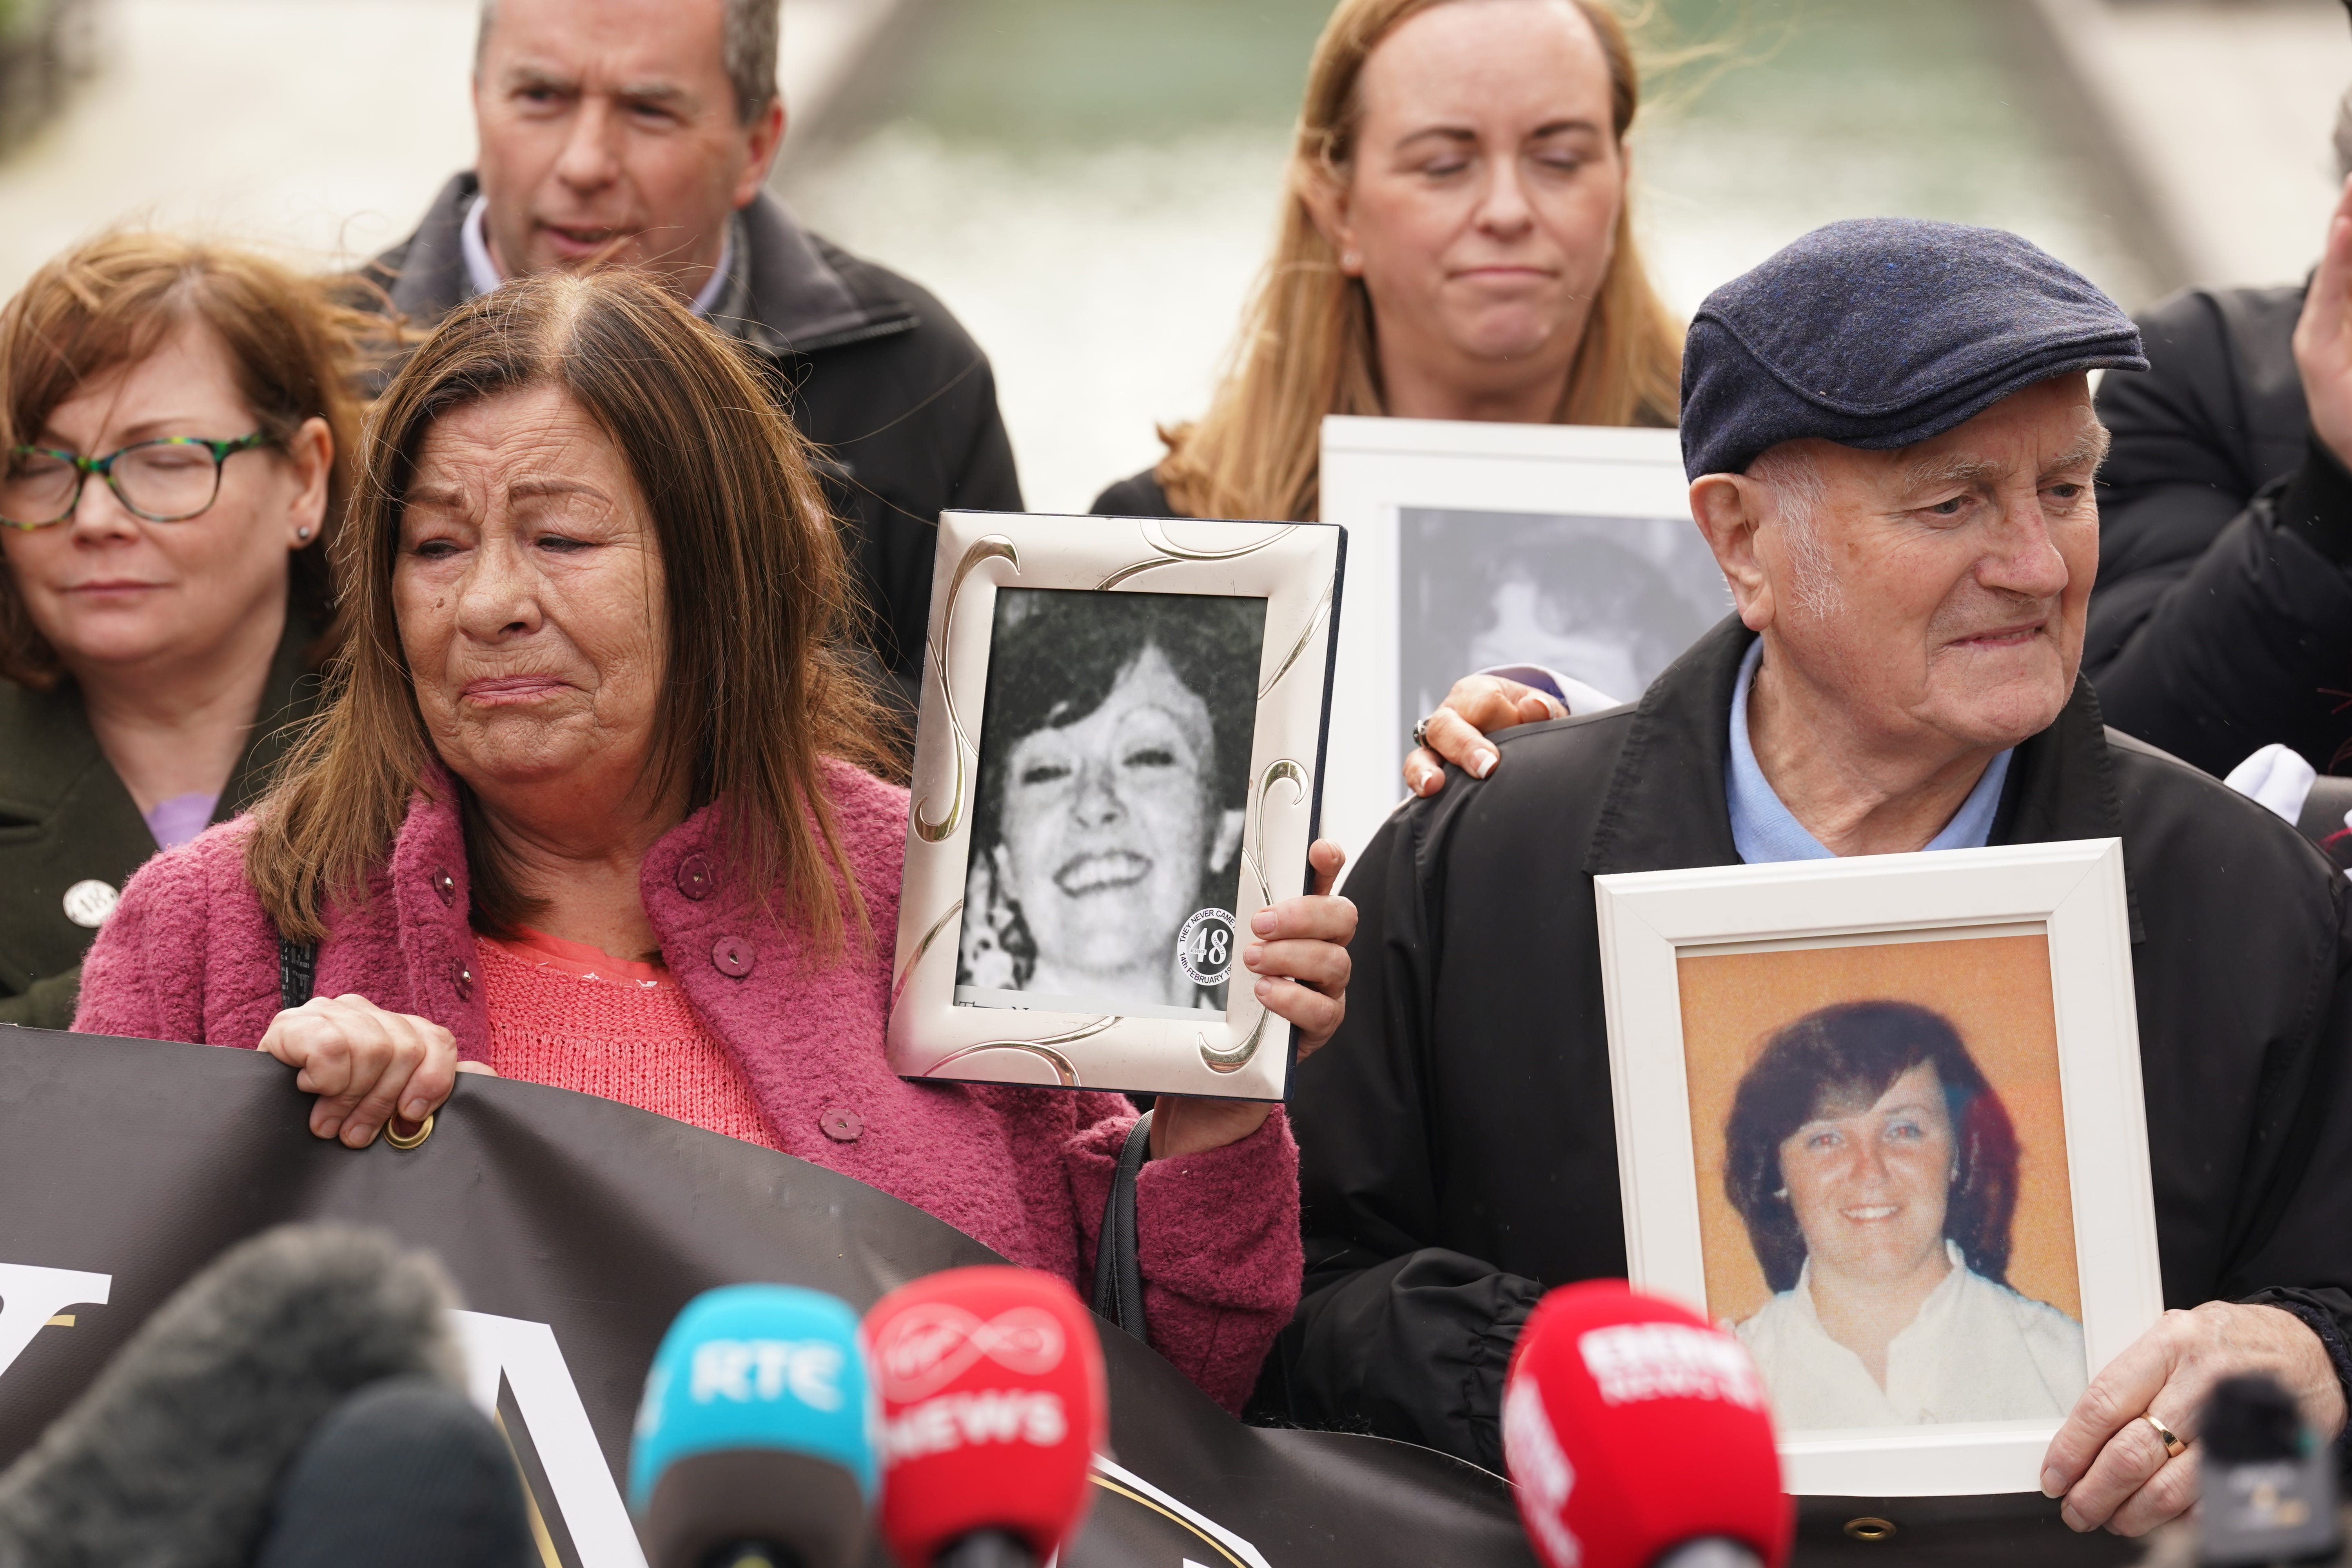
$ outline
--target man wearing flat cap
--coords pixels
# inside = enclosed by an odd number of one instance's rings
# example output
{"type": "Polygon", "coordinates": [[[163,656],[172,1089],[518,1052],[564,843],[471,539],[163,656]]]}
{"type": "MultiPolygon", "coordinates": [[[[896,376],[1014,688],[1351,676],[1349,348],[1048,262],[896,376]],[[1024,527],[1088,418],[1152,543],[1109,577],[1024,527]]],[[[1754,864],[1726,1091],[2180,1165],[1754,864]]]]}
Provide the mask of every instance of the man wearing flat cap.
{"type": "MultiPolygon", "coordinates": [[[[1457,714],[1444,742],[1471,764],[1387,822],[1348,882],[1360,910],[1348,1022],[1296,1080],[1308,1264],[1307,1294],[1261,1382],[1261,1405],[1305,1424],[1351,1426],[1434,1445],[1499,1469],[1498,1392],[1518,1327],[1544,1289],[1626,1270],[1592,879],[1611,873],[2113,837],[2125,845],[2147,1114],[2168,1316],[2091,1383],[2049,1449],[2042,1481],[2069,1526],[2139,1533],[2195,1500],[2198,1411],[2216,1377],[2259,1369],[2281,1380],[2324,1437],[2343,1428],[2352,1332],[2352,956],[2346,884],[2288,825],[2202,773],[2105,728],[2078,667],[2099,539],[2092,481],[2105,448],[2086,373],[2144,367],[2131,321],[2083,278],[2013,235],[1949,225],[1875,219],[1819,229],[1708,298],[1691,328],[1684,366],[1682,437],[1693,514],[1727,576],[1737,609],[1627,707],[1477,735],[1457,714]]],[[[1543,710],[1490,680],[1468,718],[1498,727],[1543,710]]]]}

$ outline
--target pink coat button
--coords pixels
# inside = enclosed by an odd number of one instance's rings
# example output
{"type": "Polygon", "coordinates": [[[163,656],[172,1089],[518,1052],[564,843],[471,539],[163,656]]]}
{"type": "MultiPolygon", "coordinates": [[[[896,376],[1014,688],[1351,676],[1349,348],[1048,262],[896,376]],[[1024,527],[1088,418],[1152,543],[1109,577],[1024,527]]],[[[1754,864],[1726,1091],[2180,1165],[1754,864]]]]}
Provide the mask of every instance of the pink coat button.
{"type": "Polygon", "coordinates": [[[836,1108],[826,1110],[820,1119],[819,1123],[821,1129],[828,1138],[839,1142],[854,1142],[861,1137],[863,1129],[862,1118],[856,1112],[845,1109],[836,1108]]]}
{"type": "Polygon", "coordinates": [[[456,894],[456,881],[451,873],[445,868],[435,869],[432,875],[431,883],[438,898],[445,907],[453,907],[456,894]]]}
{"type": "Polygon", "coordinates": [[[718,939],[712,950],[712,961],[715,967],[727,975],[739,979],[748,975],[755,966],[756,955],[751,944],[739,937],[728,935],[718,939]]]}
{"type": "Polygon", "coordinates": [[[474,984],[474,977],[468,965],[461,960],[452,960],[449,968],[451,985],[461,1001],[470,1000],[474,984]]]}
{"type": "Polygon", "coordinates": [[[688,857],[677,867],[674,879],[677,889],[688,898],[698,901],[708,900],[715,889],[715,877],[708,858],[698,854],[688,857]]]}

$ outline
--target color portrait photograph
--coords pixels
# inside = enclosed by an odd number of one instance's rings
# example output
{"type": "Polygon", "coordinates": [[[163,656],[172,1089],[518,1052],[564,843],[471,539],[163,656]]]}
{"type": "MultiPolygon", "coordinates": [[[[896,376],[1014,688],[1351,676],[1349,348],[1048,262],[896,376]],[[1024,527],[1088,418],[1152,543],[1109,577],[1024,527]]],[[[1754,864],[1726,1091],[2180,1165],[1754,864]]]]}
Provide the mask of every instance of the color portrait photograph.
{"type": "Polygon", "coordinates": [[[954,999],[960,1005],[1181,1018],[1223,1014],[1235,951],[1234,915],[1265,616],[1265,598],[1199,595],[1008,588],[998,591],[979,742],[979,768],[954,999]]]}
{"type": "Polygon", "coordinates": [[[2011,926],[1980,937],[1949,931],[1850,939],[1843,943],[1684,954],[1677,960],[1709,1315],[1736,1331],[1756,1359],[1784,1432],[2063,1417],[2088,1382],[2047,936],[2011,926]]]}

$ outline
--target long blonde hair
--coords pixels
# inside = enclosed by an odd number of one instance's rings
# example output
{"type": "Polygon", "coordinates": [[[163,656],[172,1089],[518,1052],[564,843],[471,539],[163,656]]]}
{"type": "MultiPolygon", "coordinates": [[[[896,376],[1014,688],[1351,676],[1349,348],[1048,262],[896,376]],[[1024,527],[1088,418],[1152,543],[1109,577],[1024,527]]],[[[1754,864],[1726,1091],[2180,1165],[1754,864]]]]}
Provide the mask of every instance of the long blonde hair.
{"type": "MultiPolygon", "coordinates": [[[[1220,387],[1198,423],[1160,432],[1170,449],[1154,472],[1177,511],[1192,516],[1311,521],[1319,508],[1319,424],[1328,414],[1379,416],[1385,413],[1377,375],[1371,305],[1364,283],[1342,272],[1337,249],[1313,220],[1308,193],[1346,178],[1361,110],[1357,86],[1372,50],[1403,21],[1449,0],[1340,0],[1316,46],[1288,170],[1286,199],[1275,253],[1259,279],[1220,387]]],[[[1613,257],[1590,313],[1554,421],[1603,426],[1673,426],[1677,411],[1682,329],[1652,288],[1635,242],[1629,195],[1616,219],[1613,257]]],[[[1611,76],[1612,132],[1621,147],[1639,105],[1639,76],[1625,26],[1601,0],[1572,0],[1599,37],[1611,76]]]]}

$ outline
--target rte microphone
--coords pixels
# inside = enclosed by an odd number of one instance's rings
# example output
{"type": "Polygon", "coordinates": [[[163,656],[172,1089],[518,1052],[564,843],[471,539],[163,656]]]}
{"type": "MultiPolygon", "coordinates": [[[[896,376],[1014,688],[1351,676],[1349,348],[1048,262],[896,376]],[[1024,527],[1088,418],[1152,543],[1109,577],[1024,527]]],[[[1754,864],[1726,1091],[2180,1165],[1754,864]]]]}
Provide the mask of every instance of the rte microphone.
{"type": "Polygon", "coordinates": [[[1046,1560],[1075,1534],[1090,1502],[1092,1454],[1106,1441],[1108,1404],[1105,1373],[1093,1318],[1067,1285],[1051,1276],[1010,1266],[959,1268],[917,1280],[884,1297],[867,1314],[866,1328],[884,1415],[883,1534],[906,1568],[1024,1568],[1046,1560]]]}
{"type": "Polygon", "coordinates": [[[2198,1558],[2213,1568],[2336,1559],[2345,1544],[2336,1500],[2333,1446],[2318,1442],[2305,1426],[2294,1397],[2265,1374],[2227,1377],[2216,1384],[2203,1413],[2199,1435],[2202,1450],[2198,1558]]]}
{"type": "Polygon", "coordinates": [[[1519,1339],[1507,1382],[1503,1409],[1504,1447],[1519,1512],[1547,1568],[1781,1568],[1789,1553],[1794,1523],[1792,1504],[1781,1490],[1777,1448],[1763,1385],[1744,1346],[1676,1304],[1636,1292],[1621,1280],[1592,1280],[1553,1290],[1538,1304],[1519,1339]]]}
{"type": "Polygon", "coordinates": [[[856,1314],[845,1302],[819,1291],[772,1284],[743,1284],[709,1290],[689,1301],[667,1331],[648,1374],[632,1447],[629,1497],[651,1568],[848,1568],[865,1554],[877,1479],[872,1394],[856,1314]]]}

